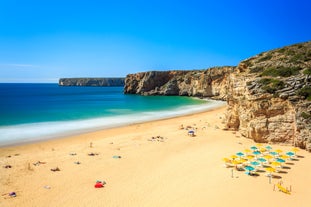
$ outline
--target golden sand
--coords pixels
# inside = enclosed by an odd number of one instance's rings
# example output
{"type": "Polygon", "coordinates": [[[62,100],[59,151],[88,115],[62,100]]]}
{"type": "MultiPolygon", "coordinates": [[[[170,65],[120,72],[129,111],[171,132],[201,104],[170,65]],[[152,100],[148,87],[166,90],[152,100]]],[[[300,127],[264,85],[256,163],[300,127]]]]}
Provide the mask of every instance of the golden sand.
{"type": "MultiPolygon", "coordinates": [[[[247,176],[244,171],[237,171],[232,168],[225,168],[222,159],[250,147],[254,144],[252,140],[243,138],[237,133],[222,130],[223,126],[222,119],[225,107],[206,112],[180,117],[94,132],[71,137],[56,139],[11,147],[0,148],[0,207],[62,207],[131,206],[135,207],[170,206],[182,207],[197,206],[224,206],[255,207],[259,206],[302,207],[309,206],[309,198],[311,194],[311,154],[302,150],[296,153],[300,156],[296,160],[287,162],[286,167],[279,172],[275,172],[276,177],[269,182],[269,177],[265,176],[266,172],[258,172],[259,176],[247,176]],[[290,195],[280,192],[276,186],[281,180],[283,188],[292,190],[290,195]],[[106,182],[104,188],[93,188],[97,180],[106,182]],[[188,136],[187,126],[195,129],[195,137],[188,136]],[[16,197],[10,197],[7,193],[16,192],[16,197]],[[58,167],[60,171],[50,171],[58,167]],[[179,129],[182,124],[185,129],[179,129]]],[[[293,147],[270,145],[284,151],[288,151],[293,147]]]]}

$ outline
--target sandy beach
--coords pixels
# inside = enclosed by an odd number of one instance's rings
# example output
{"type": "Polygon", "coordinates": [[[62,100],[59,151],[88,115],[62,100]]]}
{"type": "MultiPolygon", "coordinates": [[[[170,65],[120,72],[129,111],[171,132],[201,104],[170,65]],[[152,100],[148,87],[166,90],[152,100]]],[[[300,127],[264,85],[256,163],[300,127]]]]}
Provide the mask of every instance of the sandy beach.
{"type": "MultiPolygon", "coordinates": [[[[0,148],[0,206],[7,207],[58,207],[107,206],[111,207],[122,206],[144,207],[161,206],[180,207],[185,206],[237,206],[242,207],[277,206],[288,207],[293,206],[306,207],[310,205],[308,201],[311,194],[311,154],[303,150],[298,151],[296,159],[286,161],[279,172],[274,172],[275,177],[270,180],[265,171],[258,172],[258,176],[245,175],[245,171],[238,171],[233,168],[226,168],[222,159],[249,148],[256,144],[252,140],[241,137],[238,133],[223,130],[223,121],[225,106],[210,111],[174,118],[149,122],[73,136],[16,146],[0,148]],[[285,187],[291,190],[290,195],[279,191],[275,184],[280,182],[285,187]],[[103,188],[94,188],[97,180],[106,182],[103,188]],[[187,126],[195,131],[195,137],[188,136],[187,126]],[[16,192],[16,197],[9,196],[9,192],[16,192]],[[182,124],[185,129],[179,129],[182,124]]],[[[270,145],[275,149],[280,149],[284,152],[290,151],[292,146],[270,145]]]]}

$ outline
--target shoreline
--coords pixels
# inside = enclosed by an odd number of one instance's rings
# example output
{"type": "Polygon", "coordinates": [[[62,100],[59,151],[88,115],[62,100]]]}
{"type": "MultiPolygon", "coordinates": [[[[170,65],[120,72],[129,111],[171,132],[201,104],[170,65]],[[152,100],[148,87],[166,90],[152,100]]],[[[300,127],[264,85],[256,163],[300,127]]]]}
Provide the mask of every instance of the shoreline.
{"type": "Polygon", "coordinates": [[[31,143],[39,142],[47,140],[56,139],[63,137],[75,136],[81,134],[110,129],[126,126],[134,124],[139,124],[152,121],[162,120],[184,116],[196,113],[200,113],[225,106],[227,102],[207,99],[205,100],[210,103],[206,105],[195,105],[185,106],[179,109],[171,111],[147,112],[137,114],[120,116],[96,118],[90,119],[67,121],[47,122],[28,124],[23,124],[4,127],[0,127],[0,132],[2,136],[0,140],[0,148],[12,146],[16,146],[31,143]],[[24,131],[21,135],[20,131],[24,131]]]}
{"type": "MultiPolygon", "coordinates": [[[[232,168],[225,168],[222,159],[250,147],[255,144],[252,140],[241,137],[238,132],[226,131],[222,130],[225,107],[221,107],[209,111],[178,117],[129,125],[121,127],[96,131],[72,136],[15,146],[0,148],[0,187],[0,203],[6,206],[42,207],[47,206],[102,206],[103,202],[107,206],[186,206],[222,206],[237,205],[241,207],[249,206],[249,201],[264,198],[258,202],[253,202],[252,207],[271,206],[308,206],[308,201],[311,191],[310,187],[311,159],[310,153],[302,150],[298,152],[300,157],[296,161],[292,161],[279,173],[275,174],[282,178],[273,178],[270,185],[268,178],[264,174],[259,172],[259,176],[248,176],[243,172],[231,171],[232,168]],[[289,195],[273,190],[274,186],[281,180],[287,188],[291,186],[293,194],[289,195]],[[94,188],[95,180],[104,180],[107,184],[101,189],[94,188]],[[187,134],[186,126],[193,128],[196,136],[192,137],[187,134]],[[16,192],[17,197],[8,197],[8,192],[16,192]],[[61,170],[58,173],[50,170],[57,167],[61,170]],[[4,168],[3,165],[11,165],[11,168],[4,168]],[[179,128],[182,123],[185,129],[179,128]]],[[[290,150],[292,146],[271,145],[274,149],[278,148],[285,152],[290,150]]]]}

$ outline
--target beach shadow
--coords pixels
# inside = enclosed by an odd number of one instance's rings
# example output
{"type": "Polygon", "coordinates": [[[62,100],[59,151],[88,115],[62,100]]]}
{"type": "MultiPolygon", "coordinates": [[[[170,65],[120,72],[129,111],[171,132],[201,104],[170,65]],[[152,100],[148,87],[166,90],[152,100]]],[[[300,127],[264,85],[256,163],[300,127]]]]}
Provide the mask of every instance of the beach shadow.
{"type": "Polygon", "coordinates": [[[279,170],[281,171],[276,172],[278,173],[285,174],[289,173],[286,171],[279,170]]]}
{"type": "Polygon", "coordinates": [[[272,175],[272,178],[277,179],[281,179],[283,177],[276,175],[272,175]]]}
{"type": "Polygon", "coordinates": [[[304,156],[298,155],[296,156],[299,158],[304,158],[304,156]]]}
{"type": "Polygon", "coordinates": [[[293,161],[299,161],[299,159],[295,158],[290,159],[293,161]]]}
{"type": "Polygon", "coordinates": [[[249,176],[256,177],[260,176],[261,175],[255,172],[253,172],[249,174],[249,176]]]}
{"type": "Polygon", "coordinates": [[[282,166],[283,169],[291,169],[291,167],[287,166],[282,166]]]}
{"type": "Polygon", "coordinates": [[[264,170],[257,170],[257,172],[262,173],[267,172],[264,170]]]}
{"type": "Polygon", "coordinates": [[[290,162],[286,162],[285,164],[290,165],[295,165],[295,164],[290,162]]]}

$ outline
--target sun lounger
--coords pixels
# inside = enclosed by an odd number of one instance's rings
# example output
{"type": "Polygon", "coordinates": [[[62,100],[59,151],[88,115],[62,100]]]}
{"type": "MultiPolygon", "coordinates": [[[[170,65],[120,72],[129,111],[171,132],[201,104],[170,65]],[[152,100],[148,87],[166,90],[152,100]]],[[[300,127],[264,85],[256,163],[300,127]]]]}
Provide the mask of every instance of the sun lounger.
{"type": "Polygon", "coordinates": [[[290,191],[289,191],[280,184],[278,182],[277,186],[279,190],[280,191],[287,194],[291,194],[290,191]]]}

